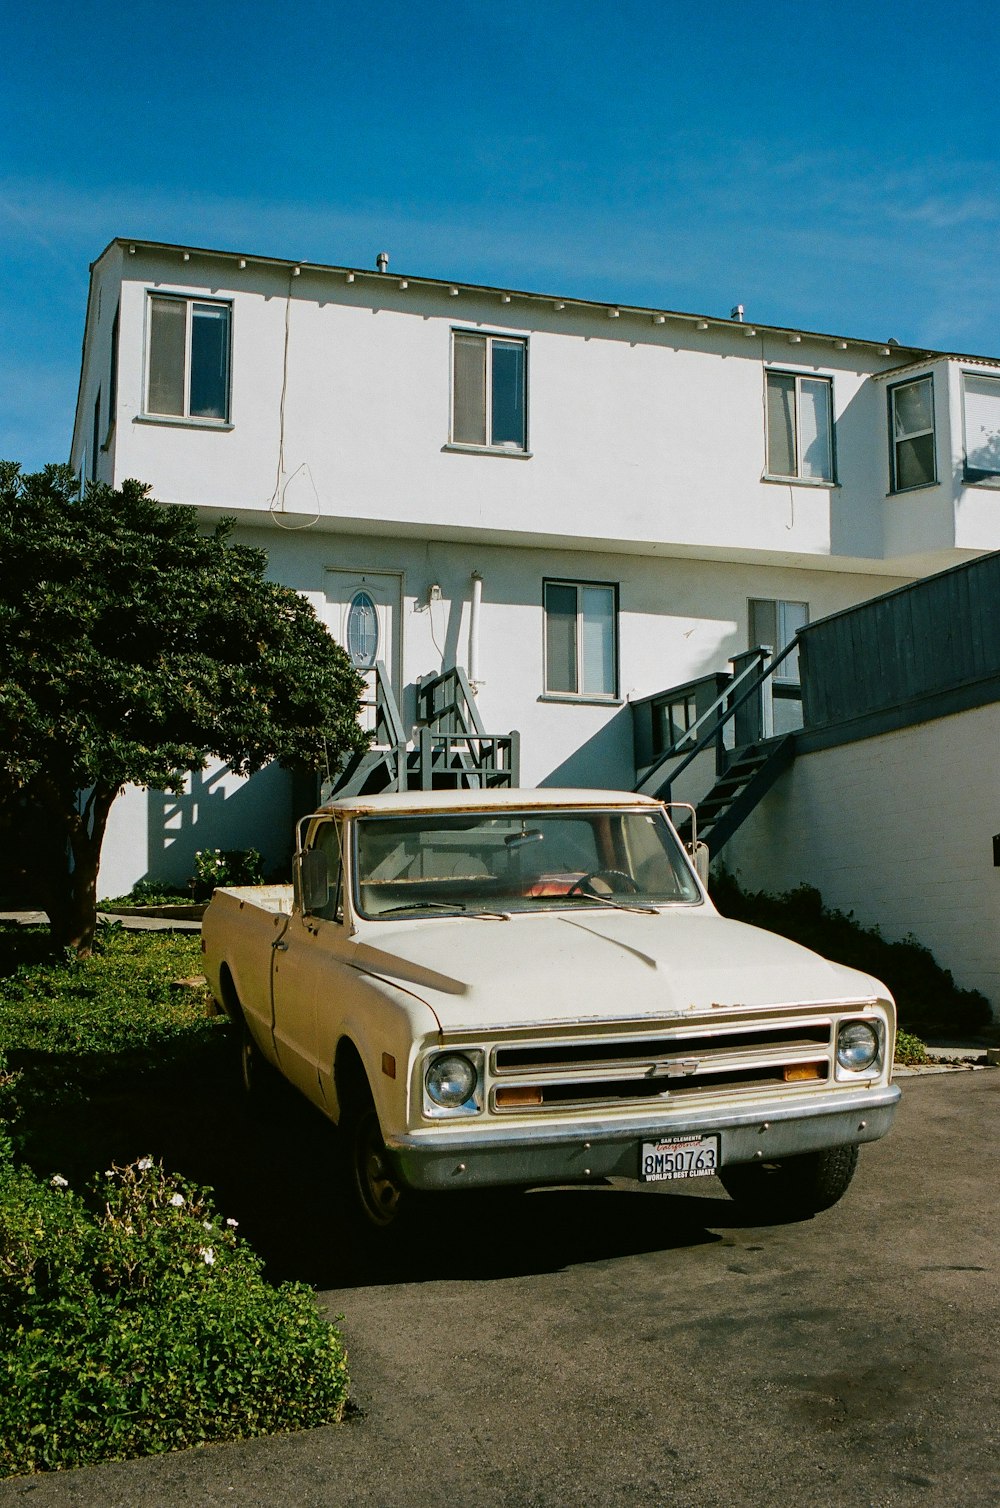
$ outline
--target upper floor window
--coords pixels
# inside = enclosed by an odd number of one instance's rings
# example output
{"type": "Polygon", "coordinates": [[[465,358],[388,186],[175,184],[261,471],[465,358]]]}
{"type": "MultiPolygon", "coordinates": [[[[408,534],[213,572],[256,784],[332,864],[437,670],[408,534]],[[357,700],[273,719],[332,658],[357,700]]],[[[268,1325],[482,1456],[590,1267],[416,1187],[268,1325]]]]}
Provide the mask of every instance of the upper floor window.
{"type": "Polygon", "coordinates": [[[98,470],[100,443],[101,390],[98,388],[93,410],[92,433],[90,477],[95,483],[98,478],[98,470]]]}
{"type": "Polygon", "coordinates": [[[452,443],[524,452],[527,447],[526,402],[526,366],[527,344],[525,340],[455,331],[453,335],[453,376],[452,443]]]}
{"type": "Polygon", "coordinates": [[[151,295],[149,301],[148,361],[146,400],[147,414],[225,421],[229,415],[231,305],[205,302],[172,295],[151,295]]]}
{"type": "Polygon", "coordinates": [[[926,376],[889,388],[889,405],[891,477],[891,491],[896,492],[933,484],[937,481],[934,429],[933,378],[926,376]]]}
{"type": "Polygon", "coordinates": [[[1000,378],[988,377],[965,373],[963,377],[965,452],[964,472],[966,481],[1000,480],[1000,378]]]}
{"type": "Polygon", "coordinates": [[[617,697],[617,590],[612,584],[562,581],[546,581],[543,586],[545,629],[545,692],[550,695],[600,699],[617,697]]]}
{"type": "Polygon", "coordinates": [[[767,445],[766,473],[769,477],[801,481],[834,482],[834,469],[831,379],[781,371],[768,371],[766,375],[767,445]]]}
{"type": "MultiPolygon", "coordinates": [[[[794,640],[798,630],[807,626],[809,619],[809,605],[804,602],[764,599],[749,599],[748,607],[749,629],[749,648],[770,647],[776,656],[794,640]]],[[[799,655],[797,645],[774,672],[775,681],[799,682],[799,655]]]]}

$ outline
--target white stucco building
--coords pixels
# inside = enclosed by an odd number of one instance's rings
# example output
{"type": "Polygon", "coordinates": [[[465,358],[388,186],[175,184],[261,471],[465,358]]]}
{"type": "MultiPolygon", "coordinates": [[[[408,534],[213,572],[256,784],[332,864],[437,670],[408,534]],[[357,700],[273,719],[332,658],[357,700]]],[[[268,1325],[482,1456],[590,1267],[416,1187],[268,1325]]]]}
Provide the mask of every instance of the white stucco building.
{"type": "MultiPolygon", "coordinates": [[[[237,517],[239,538],[267,549],[272,575],[302,591],[360,662],[384,661],[408,731],[417,718],[417,679],[457,664],[469,671],[485,728],[520,731],[521,782],[633,786],[637,772],[630,703],[726,669],[729,658],[763,641],[779,649],[805,624],[1000,546],[1000,362],[729,319],[425,279],[380,266],[359,269],[116,239],[93,264],[71,461],[87,479],[148,481],[159,500],[237,517]]],[[[181,799],[129,793],[113,814],[100,888],[118,893],[144,875],[185,879],[195,847],[256,845],[275,862],[287,848],[290,800],[284,775],[267,770],[247,787],[217,770],[181,799]]],[[[794,683],[794,655],[782,674],[794,683]]]]}

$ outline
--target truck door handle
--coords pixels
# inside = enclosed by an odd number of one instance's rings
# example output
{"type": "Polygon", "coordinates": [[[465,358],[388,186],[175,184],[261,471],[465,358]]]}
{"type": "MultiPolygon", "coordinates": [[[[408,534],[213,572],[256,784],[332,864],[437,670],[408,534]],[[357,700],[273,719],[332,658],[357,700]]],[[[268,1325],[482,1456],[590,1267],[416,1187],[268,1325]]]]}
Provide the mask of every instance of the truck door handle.
{"type": "Polygon", "coordinates": [[[273,951],[287,951],[288,947],[288,943],[282,940],[275,940],[271,945],[273,951]]]}

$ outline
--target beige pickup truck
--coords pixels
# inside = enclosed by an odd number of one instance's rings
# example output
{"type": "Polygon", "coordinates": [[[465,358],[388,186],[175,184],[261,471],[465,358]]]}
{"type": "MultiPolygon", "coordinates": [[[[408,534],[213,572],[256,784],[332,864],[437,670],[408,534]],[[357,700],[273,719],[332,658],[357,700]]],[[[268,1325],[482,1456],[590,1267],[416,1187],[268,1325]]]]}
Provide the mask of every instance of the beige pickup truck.
{"type": "Polygon", "coordinates": [[[717,1175],[732,1196],[763,1212],[803,1217],[836,1203],[852,1178],[860,1146],[888,1131],[900,1091],[891,1083],[896,1011],[885,985],[781,938],[719,916],[661,804],[627,792],[538,789],[402,793],[334,801],[300,822],[293,885],[216,890],[203,924],[206,972],[215,997],[240,1030],[246,1084],[266,1061],[341,1128],[352,1196],[372,1230],[396,1230],[420,1194],[503,1185],[529,1186],[618,1178],[660,1183],[717,1175]]]}

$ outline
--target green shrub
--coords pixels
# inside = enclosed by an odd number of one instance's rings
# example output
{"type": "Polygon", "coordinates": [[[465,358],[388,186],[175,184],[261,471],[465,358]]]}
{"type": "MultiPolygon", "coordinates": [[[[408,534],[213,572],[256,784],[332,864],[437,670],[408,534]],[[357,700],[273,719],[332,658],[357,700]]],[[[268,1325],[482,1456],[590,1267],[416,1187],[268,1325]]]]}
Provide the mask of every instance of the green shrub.
{"type": "Polygon", "coordinates": [[[0,1475],[67,1467],[338,1421],[347,1397],[346,1357],[340,1337],[318,1314],[309,1288],[299,1283],[272,1287],[263,1280],[260,1260],[237,1238],[234,1222],[220,1219],[205,1192],[166,1175],[148,1158],[110,1171],[81,1198],[57,1175],[46,1185],[6,1156],[0,1166],[0,1475]]]}
{"type": "Polygon", "coordinates": [[[196,852],[194,877],[191,883],[196,900],[209,900],[215,887],[259,885],[263,883],[262,856],[256,849],[250,848],[244,850],[231,850],[207,849],[196,852]]]}
{"type": "Polygon", "coordinates": [[[159,880],[140,880],[135,883],[127,896],[102,899],[98,904],[100,909],[130,905],[137,906],[154,906],[190,903],[192,899],[192,886],[183,887],[159,880]]]}
{"type": "Polygon", "coordinates": [[[911,1066],[924,1064],[929,1061],[925,1044],[916,1036],[908,1032],[901,1030],[897,1032],[895,1051],[895,1061],[900,1064],[911,1066]]]}
{"type": "Polygon", "coordinates": [[[744,891],[725,869],[712,877],[712,898],[724,915],[782,934],[835,961],[846,964],[884,981],[895,997],[900,1024],[927,1034],[958,1032],[977,1033],[991,1026],[992,1016],[988,999],[978,991],[958,987],[951,972],[939,965],[929,950],[911,937],[896,942],[884,939],[877,928],[863,927],[852,914],[825,908],[819,891],[807,884],[781,895],[744,891]]]}

